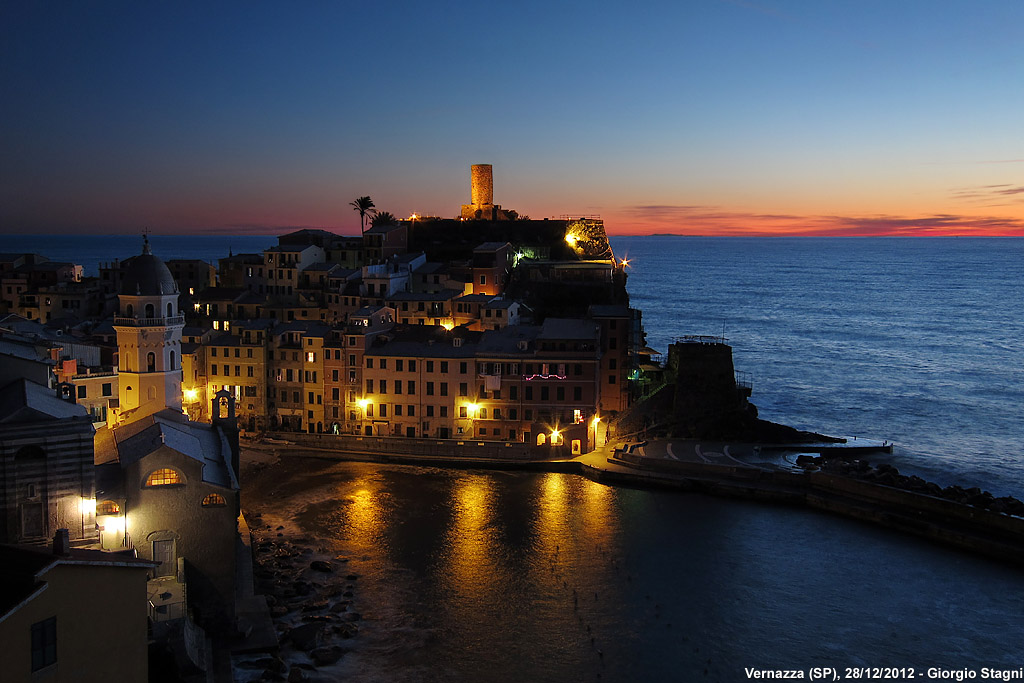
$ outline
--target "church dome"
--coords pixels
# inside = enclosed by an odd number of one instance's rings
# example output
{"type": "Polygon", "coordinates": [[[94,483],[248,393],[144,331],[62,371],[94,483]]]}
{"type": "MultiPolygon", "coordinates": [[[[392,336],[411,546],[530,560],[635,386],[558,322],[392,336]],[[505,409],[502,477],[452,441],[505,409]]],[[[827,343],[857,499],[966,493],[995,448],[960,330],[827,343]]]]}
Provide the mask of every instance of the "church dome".
{"type": "Polygon", "coordinates": [[[144,238],[144,245],[142,254],[131,258],[123,274],[120,294],[134,296],[153,296],[177,294],[178,288],[170,271],[161,259],[152,254],[148,238],[144,238]]]}

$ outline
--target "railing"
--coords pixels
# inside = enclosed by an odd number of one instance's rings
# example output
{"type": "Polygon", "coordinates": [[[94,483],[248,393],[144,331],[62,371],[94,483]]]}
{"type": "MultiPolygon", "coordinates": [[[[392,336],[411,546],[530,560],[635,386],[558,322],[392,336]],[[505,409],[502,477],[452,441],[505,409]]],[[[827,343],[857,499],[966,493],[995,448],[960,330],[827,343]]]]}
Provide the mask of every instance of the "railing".
{"type": "Polygon", "coordinates": [[[114,321],[114,325],[118,326],[141,327],[148,327],[171,326],[184,323],[184,316],[180,316],[146,318],[124,317],[115,317],[114,321]]]}
{"type": "Polygon", "coordinates": [[[711,344],[726,344],[727,338],[723,336],[695,335],[687,335],[674,338],[676,343],[688,343],[711,344]]]}

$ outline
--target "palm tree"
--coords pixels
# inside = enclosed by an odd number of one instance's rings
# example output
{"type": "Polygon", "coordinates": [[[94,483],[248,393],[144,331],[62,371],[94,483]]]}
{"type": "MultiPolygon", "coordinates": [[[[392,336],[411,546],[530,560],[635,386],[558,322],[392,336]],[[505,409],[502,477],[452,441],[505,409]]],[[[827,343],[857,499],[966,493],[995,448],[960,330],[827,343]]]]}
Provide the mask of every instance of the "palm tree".
{"type": "Polygon", "coordinates": [[[359,213],[361,221],[361,231],[365,233],[366,227],[366,215],[372,215],[375,213],[373,200],[368,196],[362,196],[351,202],[350,205],[359,213]]]}
{"type": "Polygon", "coordinates": [[[381,212],[376,212],[370,222],[371,226],[374,227],[381,225],[396,225],[398,222],[395,216],[391,213],[387,211],[383,211],[381,212]]]}

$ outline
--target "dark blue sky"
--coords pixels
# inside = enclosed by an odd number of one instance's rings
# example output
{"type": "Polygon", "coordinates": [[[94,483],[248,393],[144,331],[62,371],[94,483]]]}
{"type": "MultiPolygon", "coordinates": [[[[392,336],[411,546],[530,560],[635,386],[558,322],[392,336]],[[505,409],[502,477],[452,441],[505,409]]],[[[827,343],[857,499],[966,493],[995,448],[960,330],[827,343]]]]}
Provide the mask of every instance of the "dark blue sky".
{"type": "Polygon", "coordinates": [[[535,217],[568,213],[602,213],[611,232],[990,232],[1024,234],[1024,87],[1024,2],[759,2],[703,0],[690,2],[346,3],[5,3],[0,16],[0,182],[0,232],[135,231],[145,224],[159,231],[273,231],[304,224],[355,233],[358,219],[347,203],[365,193],[392,213],[454,215],[467,199],[470,163],[495,164],[495,201],[535,217]]]}

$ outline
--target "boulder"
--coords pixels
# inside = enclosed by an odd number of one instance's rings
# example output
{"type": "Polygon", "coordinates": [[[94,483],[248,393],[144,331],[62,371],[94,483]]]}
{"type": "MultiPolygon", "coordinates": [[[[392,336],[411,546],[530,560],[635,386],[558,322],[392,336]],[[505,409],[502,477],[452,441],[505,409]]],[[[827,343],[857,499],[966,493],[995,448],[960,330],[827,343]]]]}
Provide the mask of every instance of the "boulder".
{"type": "Polygon", "coordinates": [[[310,652],[310,657],[317,666],[327,666],[335,663],[344,655],[344,650],[339,646],[330,646],[318,648],[310,652]]]}
{"type": "Polygon", "coordinates": [[[323,624],[319,622],[312,622],[293,628],[288,632],[287,637],[298,649],[308,652],[320,646],[322,637],[323,624]]]}
{"type": "Polygon", "coordinates": [[[310,563],[310,569],[320,572],[329,573],[333,572],[333,567],[331,563],[327,561],[323,560],[315,560],[310,563]]]}

